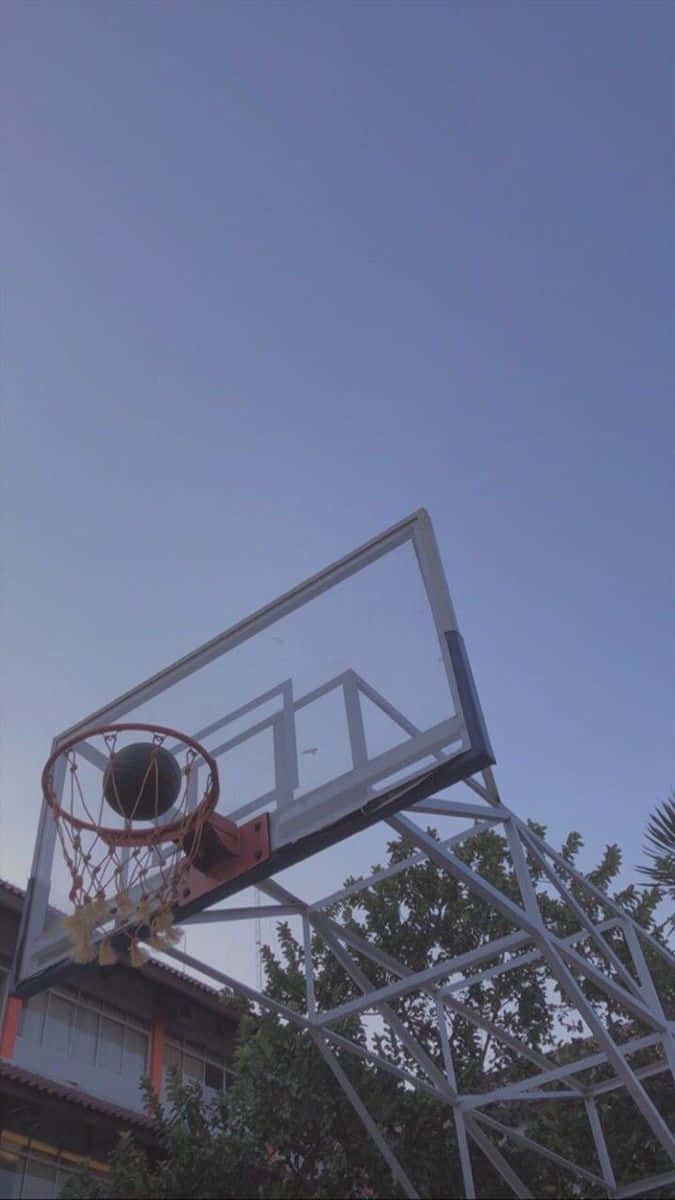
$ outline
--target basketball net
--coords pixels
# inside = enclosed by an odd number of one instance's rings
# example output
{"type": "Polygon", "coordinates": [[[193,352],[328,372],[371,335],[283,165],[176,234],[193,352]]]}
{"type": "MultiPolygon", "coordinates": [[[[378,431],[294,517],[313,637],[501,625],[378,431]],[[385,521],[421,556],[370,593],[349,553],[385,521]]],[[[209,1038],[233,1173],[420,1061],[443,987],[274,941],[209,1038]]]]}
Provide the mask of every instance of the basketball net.
{"type": "Polygon", "coordinates": [[[198,853],[205,824],[215,806],[219,793],[217,767],[210,755],[195,740],[163,727],[136,724],[111,726],[85,732],[56,750],[43,771],[43,789],[55,820],[58,838],[71,881],[69,896],[74,911],[63,918],[75,962],[113,965],[118,959],[118,947],[125,944],[131,965],[139,967],[150,957],[140,941],[161,952],[179,941],[183,933],[174,927],[173,909],[181,898],[183,882],[198,853]],[[83,777],[82,765],[94,759],[99,767],[106,763],[119,802],[114,764],[120,734],[132,730],[150,735],[148,765],[140,783],[136,802],[126,796],[117,827],[104,825],[105,794],[91,796],[91,785],[83,777]],[[180,792],[168,813],[161,814],[158,754],[167,737],[176,743],[170,751],[183,760],[180,792]],[[153,813],[141,823],[133,818],[141,794],[154,796],[153,813]],[[55,788],[59,759],[66,775],[60,797],[55,788]],[[199,798],[198,770],[205,764],[207,769],[203,792],[199,798]]]}

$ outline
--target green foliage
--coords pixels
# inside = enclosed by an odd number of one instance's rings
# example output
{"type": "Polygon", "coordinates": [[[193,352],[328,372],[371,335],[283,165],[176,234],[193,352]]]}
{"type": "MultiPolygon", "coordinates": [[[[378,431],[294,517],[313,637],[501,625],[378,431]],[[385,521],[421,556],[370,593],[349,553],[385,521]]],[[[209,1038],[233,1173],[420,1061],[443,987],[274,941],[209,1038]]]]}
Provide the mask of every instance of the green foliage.
{"type": "MultiPolygon", "coordinates": [[[[157,1132],[157,1152],[147,1157],[127,1134],[111,1159],[105,1197],[256,1197],[273,1200],[295,1197],[398,1197],[389,1169],[308,1034],[269,1015],[254,1019],[242,1010],[236,1084],[220,1101],[204,1104],[197,1088],[173,1081],[165,1108],[147,1093],[157,1132]]],[[[426,858],[366,891],[333,906],[311,943],[317,1006],[330,1009],[362,994],[331,948],[331,920],[374,943],[413,970],[470,952],[515,930],[511,922],[426,858]]],[[[487,1091],[530,1074],[537,1067],[510,1044],[477,1028],[478,1017],[497,1024],[529,1051],[565,1064],[594,1051],[595,1045],[543,960],[532,957],[526,938],[512,953],[524,959],[519,969],[475,980],[459,1000],[451,998],[450,1045],[460,1091],[487,1091]]],[[[358,1057],[334,1048],[339,1063],[422,1196],[462,1195],[453,1111],[424,1091],[415,1090],[358,1057]]],[[[590,877],[598,892],[593,897],[571,876],[583,844],[579,834],[571,833],[562,847],[562,862],[547,875],[534,853],[526,852],[544,923],[561,938],[580,933],[580,919],[562,900],[554,881],[567,886],[581,910],[596,921],[606,916],[605,902],[622,866],[619,848],[610,844],[590,877]]],[[[589,1122],[581,1101],[493,1105],[490,1114],[550,1148],[599,1172],[589,1122]]],[[[629,1097],[613,1091],[601,1098],[600,1107],[611,1151],[623,1182],[666,1169],[662,1153],[629,1097]]],[[[264,951],[268,995],[293,1010],[305,1009],[304,947],[284,922],[278,928],[279,952],[264,951]]],[[[454,853],[518,906],[523,903],[506,838],[493,830],[465,842],[454,853]]],[[[592,1196],[598,1193],[538,1156],[495,1133],[491,1139],[537,1196],[592,1196]]],[[[420,1067],[394,1031],[362,1013],[340,1023],[336,1031],[418,1077],[420,1067]]],[[[394,999],[390,1004],[434,1064],[443,1067],[433,995],[419,991],[394,999]]],[[[646,1032],[633,1015],[581,976],[585,996],[619,1043],[646,1032]]],[[[662,938],[665,930],[656,923],[660,892],[631,885],[615,896],[640,923],[662,938]]],[[[598,946],[586,941],[585,956],[606,973],[617,975],[602,948],[610,947],[629,972],[635,972],[621,931],[612,926],[598,946]]],[[[512,1194],[483,1155],[474,1149],[472,1158],[478,1196],[503,1197],[512,1194]]],[[[675,1016],[675,981],[656,952],[645,945],[644,953],[668,1016],[675,1016]]],[[[389,984],[396,976],[354,949],[351,960],[375,987],[389,984]]],[[[103,1196],[99,1181],[80,1177],[69,1184],[72,1199],[103,1196]]],[[[402,839],[389,844],[386,866],[394,866],[410,856],[413,848],[402,839]]],[[[664,1112],[673,1104],[661,1075],[646,1082],[664,1112]]],[[[605,1067],[584,1075],[585,1083],[609,1077],[605,1067]]],[[[545,835],[542,825],[528,824],[534,839],[545,835]]],[[[645,1051],[644,1065],[653,1061],[653,1051],[645,1051]]]]}
{"type": "Polygon", "coordinates": [[[648,857],[652,860],[650,864],[639,868],[652,882],[667,889],[672,899],[675,900],[675,792],[673,795],[654,811],[648,826],[645,850],[648,857]]]}
{"type": "Polygon", "coordinates": [[[66,1182],[61,1194],[64,1200],[90,1200],[102,1200],[106,1197],[127,1197],[131,1200],[152,1200],[160,1195],[144,1152],[135,1145],[132,1134],[128,1131],[121,1134],[117,1148],[111,1156],[109,1161],[110,1173],[105,1179],[85,1165],[66,1182]]]}

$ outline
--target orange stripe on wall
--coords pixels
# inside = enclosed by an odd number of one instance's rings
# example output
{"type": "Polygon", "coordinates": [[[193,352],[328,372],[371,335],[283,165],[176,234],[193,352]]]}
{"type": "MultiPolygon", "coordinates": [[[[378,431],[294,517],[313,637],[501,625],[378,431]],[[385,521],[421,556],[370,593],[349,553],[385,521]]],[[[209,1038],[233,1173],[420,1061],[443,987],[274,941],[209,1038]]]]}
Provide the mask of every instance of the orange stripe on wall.
{"type": "Polygon", "coordinates": [[[13,1058],[20,1022],[23,1004],[22,999],[14,994],[7,997],[2,1025],[2,1030],[0,1034],[0,1057],[9,1059],[13,1058]]]}
{"type": "Polygon", "coordinates": [[[163,1078],[165,1043],[165,1026],[161,1017],[155,1016],[152,1022],[151,1032],[150,1061],[149,1077],[154,1090],[159,1097],[163,1078]]]}

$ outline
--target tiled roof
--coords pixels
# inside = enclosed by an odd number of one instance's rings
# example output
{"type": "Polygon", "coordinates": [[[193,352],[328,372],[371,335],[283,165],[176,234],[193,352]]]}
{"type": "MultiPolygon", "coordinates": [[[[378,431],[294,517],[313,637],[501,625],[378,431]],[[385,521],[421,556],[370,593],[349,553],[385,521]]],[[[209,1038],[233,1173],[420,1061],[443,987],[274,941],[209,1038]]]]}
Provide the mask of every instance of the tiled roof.
{"type": "Polygon", "coordinates": [[[0,888],[19,898],[23,899],[25,895],[25,890],[6,880],[0,878],[0,888]]]}
{"type": "Polygon", "coordinates": [[[180,980],[196,987],[203,991],[212,997],[220,997],[220,990],[205,983],[186,972],[178,968],[171,966],[152,957],[148,961],[148,967],[152,967],[160,970],[180,980]]]}
{"type": "Polygon", "coordinates": [[[93,1095],[54,1081],[20,1067],[5,1059],[0,1059],[0,1080],[7,1079],[58,1100],[67,1102],[94,1112],[107,1115],[127,1125],[134,1124],[149,1129],[153,1127],[153,1119],[145,1114],[121,1107],[93,1095]]]}

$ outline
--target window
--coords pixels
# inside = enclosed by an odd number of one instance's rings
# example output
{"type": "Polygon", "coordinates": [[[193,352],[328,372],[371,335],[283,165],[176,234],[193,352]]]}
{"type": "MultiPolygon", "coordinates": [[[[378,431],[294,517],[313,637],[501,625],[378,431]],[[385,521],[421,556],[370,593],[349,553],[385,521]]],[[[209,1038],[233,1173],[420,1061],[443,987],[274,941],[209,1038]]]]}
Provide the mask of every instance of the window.
{"type": "Polygon", "coordinates": [[[105,1068],[118,1074],[122,1073],[124,1034],[124,1026],[118,1022],[103,1017],[100,1026],[99,1057],[99,1064],[105,1068]]]}
{"type": "Polygon", "coordinates": [[[148,1036],[139,1030],[127,1024],[125,1028],[122,1068],[122,1074],[127,1077],[140,1078],[146,1071],[148,1047],[148,1036]]]}
{"type": "Polygon", "coordinates": [[[95,1004],[82,996],[53,991],[32,996],[23,1007],[20,1031],[20,1037],[77,1060],[136,1081],[145,1073],[149,1038],[146,1030],[120,1013],[95,1004]]]}
{"type": "Polygon", "coordinates": [[[73,1032],[73,1057],[93,1065],[96,1061],[97,1046],[99,1025],[99,1014],[88,1008],[81,1007],[76,1011],[73,1032]]]}
{"type": "Polygon", "coordinates": [[[32,1042],[41,1043],[44,1027],[44,1022],[47,1006],[47,993],[40,993],[30,998],[23,1006],[20,1026],[19,1035],[32,1042]]]}
{"type": "Polygon", "coordinates": [[[233,1077],[233,1072],[226,1068],[223,1062],[203,1048],[186,1042],[181,1044],[175,1041],[167,1041],[165,1048],[164,1067],[165,1086],[171,1071],[177,1069],[181,1079],[188,1081],[196,1081],[202,1086],[204,1098],[208,1100],[226,1090],[228,1079],[233,1077]]]}
{"type": "Polygon", "coordinates": [[[58,995],[51,995],[49,999],[44,1027],[43,1042],[47,1047],[67,1055],[70,1045],[73,1020],[76,1010],[75,1005],[58,995]]]}
{"type": "Polygon", "coordinates": [[[0,1195],[10,1200],[19,1195],[20,1171],[21,1160],[18,1155],[0,1147],[0,1195]]]}
{"type": "MultiPolygon", "coordinates": [[[[68,1176],[77,1172],[79,1161],[78,1156],[60,1154],[56,1148],[40,1143],[34,1148],[27,1137],[4,1130],[0,1136],[0,1196],[7,1200],[57,1200],[68,1176]]],[[[104,1178],[106,1169],[103,1164],[91,1162],[90,1169],[104,1178]]]]}
{"type": "Polygon", "coordinates": [[[56,1164],[36,1158],[28,1155],[23,1161],[23,1177],[18,1195],[26,1200],[45,1200],[57,1197],[64,1181],[63,1175],[56,1164]]]}

